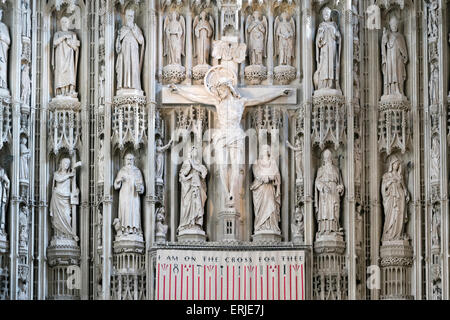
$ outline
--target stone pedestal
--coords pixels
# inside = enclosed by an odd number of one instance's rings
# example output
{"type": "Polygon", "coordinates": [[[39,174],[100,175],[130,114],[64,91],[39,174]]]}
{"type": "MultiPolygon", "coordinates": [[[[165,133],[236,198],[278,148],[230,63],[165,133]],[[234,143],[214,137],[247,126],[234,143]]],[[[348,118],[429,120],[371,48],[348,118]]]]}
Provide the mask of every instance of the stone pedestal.
{"type": "Polygon", "coordinates": [[[48,139],[49,149],[57,155],[60,149],[65,148],[72,154],[80,145],[82,123],[81,122],[81,104],[76,97],[61,96],[57,96],[50,101],[49,106],[49,122],[50,130],[48,139]]]}
{"type": "Polygon", "coordinates": [[[345,250],[346,246],[342,236],[337,234],[333,234],[329,235],[322,235],[317,238],[314,244],[314,283],[313,294],[315,300],[344,300],[348,298],[347,285],[348,279],[346,263],[345,250]]]}
{"type": "Polygon", "coordinates": [[[202,243],[206,241],[206,235],[204,231],[199,229],[187,229],[189,230],[185,230],[179,231],[177,238],[179,242],[200,243],[202,243]]]}
{"type": "Polygon", "coordinates": [[[406,147],[410,134],[408,125],[410,115],[410,104],[406,97],[399,95],[391,95],[387,96],[382,96],[379,105],[378,134],[379,152],[385,151],[389,156],[395,149],[399,149],[402,153],[406,153],[406,147]]]}
{"type": "Polygon", "coordinates": [[[78,272],[80,263],[80,249],[76,241],[70,239],[53,237],[47,249],[47,255],[49,270],[49,284],[48,289],[49,299],[56,300],[76,300],[80,299],[81,279],[82,275],[78,272]],[[69,268],[74,269],[72,272],[69,268]]]}
{"type": "Polygon", "coordinates": [[[217,225],[218,229],[217,228],[218,241],[224,241],[229,242],[238,241],[239,237],[240,215],[238,211],[233,208],[229,208],[222,211],[218,214],[218,221],[217,225]]]}
{"type": "Polygon", "coordinates": [[[250,65],[246,67],[245,67],[244,71],[245,79],[252,85],[256,85],[260,84],[263,80],[267,79],[267,69],[265,66],[261,65],[250,65]]]}
{"type": "Polygon", "coordinates": [[[332,143],[336,150],[345,139],[344,135],[345,129],[345,120],[346,116],[345,107],[345,100],[342,94],[341,90],[331,89],[321,89],[314,92],[313,99],[312,126],[312,134],[311,138],[313,143],[324,149],[326,143],[332,143]]]}
{"type": "Polygon", "coordinates": [[[381,298],[386,300],[408,300],[413,299],[411,288],[411,270],[413,262],[413,250],[409,240],[397,240],[395,241],[383,241],[380,249],[381,265],[381,298]]]}
{"type": "Polygon", "coordinates": [[[266,243],[277,243],[281,242],[281,233],[267,230],[268,231],[259,231],[255,232],[253,236],[252,235],[253,242],[266,243]]]}
{"type": "Polygon", "coordinates": [[[120,89],[117,93],[113,100],[112,127],[112,134],[111,143],[120,149],[123,149],[126,143],[132,143],[135,149],[138,149],[140,144],[145,144],[147,141],[147,124],[148,126],[146,107],[146,98],[142,90],[128,89],[120,89]]]}
{"type": "Polygon", "coordinates": [[[207,64],[204,64],[200,65],[196,65],[193,69],[192,79],[194,80],[194,84],[203,84],[203,81],[206,74],[211,67],[211,66],[207,64]]]}
{"type": "Polygon", "coordinates": [[[116,300],[144,300],[146,297],[146,285],[145,262],[145,244],[141,235],[126,235],[124,236],[117,236],[115,241],[113,243],[113,269],[111,275],[111,299],[116,300]]]}
{"type": "Polygon", "coordinates": [[[186,68],[181,65],[176,64],[172,64],[164,67],[162,72],[163,76],[163,82],[167,84],[178,84],[185,80],[186,76],[186,68]]]}
{"type": "Polygon", "coordinates": [[[296,77],[296,72],[297,72],[295,67],[286,65],[279,65],[274,68],[274,79],[282,85],[287,85],[291,83],[296,77]]]}

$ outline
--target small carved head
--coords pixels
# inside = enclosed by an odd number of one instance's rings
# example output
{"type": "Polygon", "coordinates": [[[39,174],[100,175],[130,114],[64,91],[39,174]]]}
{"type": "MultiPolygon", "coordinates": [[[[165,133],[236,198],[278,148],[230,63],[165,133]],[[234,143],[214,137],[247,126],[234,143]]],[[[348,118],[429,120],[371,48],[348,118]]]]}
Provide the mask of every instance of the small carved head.
{"type": "Polygon", "coordinates": [[[164,222],[165,220],[165,211],[164,207],[160,207],[158,211],[156,216],[156,220],[159,222],[164,222]]]}
{"type": "Polygon", "coordinates": [[[260,20],[261,16],[261,12],[257,10],[253,12],[253,16],[256,20],[260,20]]]}
{"type": "Polygon", "coordinates": [[[26,145],[27,143],[27,138],[23,136],[20,141],[22,142],[20,143],[26,145]]]}
{"type": "Polygon", "coordinates": [[[325,7],[322,12],[323,18],[326,22],[330,21],[331,17],[331,12],[332,12],[330,8],[329,7],[325,7]]]}
{"type": "Polygon", "coordinates": [[[67,17],[62,17],[60,21],[61,26],[61,30],[63,31],[67,31],[69,30],[70,22],[69,18],[67,17]]]}
{"type": "Polygon", "coordinates": [[[200,18],[204,20],[206,20],[206,19],[208,15],[208,14],[204,9],[200,14],[200,18]]]}
{"type": "Polygon", "coordinates": [[[398,30],[398,26],[399,22],[397,17],[394,13],[393,16],[392,14],[389,21],[389,25],[392,32],[397,32],[398,30]]]}
{"type": "Polygon", "coordinates": [[[66,171],[70,168],[71,160],[68,158],[63,158],[60,162],[60,171],[66,171]]]}
{"type": "Polygon", "coordinates": [[[190,159],[194,160],[198,158],[198,148],[196,146],[192,146],[191,150],[189,154],[190,159]]]}
{"type": "Polygon", "coordinates": [[[332,163],[332,154],[330,150],[328,149],[326,149],[323,153],[323,160],[325,164],[329,164],[332,163]]]}
{"type": "Polygon", "coordinates": [[[125,162],[125,165],[128,166],[134,166],[135,158],[135,156],[131,153],[127,153],[124,158],[125,162]]]}
{"type": "Polygon", "coordinates": [[[125,13],[125,17],[126,23],[127,25],[132,24],[134,24],[135,12],[132,8],[128,8],[125,13]]]}
{"type": "Polygon", "coordinates": [[[266,144],[266,145],[261,146],[260,151],[260,158],[262,159],[266,159],[270,158],[270,154],[271,148],[270,146],[266,144]]]}

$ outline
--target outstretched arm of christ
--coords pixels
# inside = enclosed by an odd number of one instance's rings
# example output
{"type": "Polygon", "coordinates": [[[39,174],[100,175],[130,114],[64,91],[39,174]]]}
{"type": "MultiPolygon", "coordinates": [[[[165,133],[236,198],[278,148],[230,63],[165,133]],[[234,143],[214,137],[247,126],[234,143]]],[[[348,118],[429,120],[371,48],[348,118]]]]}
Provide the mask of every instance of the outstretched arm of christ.
{"type": "Polygon", "coordinates": [[[256,98],[248,99],[250,98],[245,98],[245,106],[255,106],[263,104],[274,100],[282,96],[287,96],[291,94],[292,90],[290,89],[284,89],[280,92],[269,94],[256,98]]]}
{"type": "Polygon", "coordinates": [[[189,92],[179,88],[175,85],[170,83],[169,88],[172,93],[178,94],[183,97],[193,102],[210,105],[214,105],[215,104],[215,100],[212,95],[198,94],[193,94],[189,92]]]}

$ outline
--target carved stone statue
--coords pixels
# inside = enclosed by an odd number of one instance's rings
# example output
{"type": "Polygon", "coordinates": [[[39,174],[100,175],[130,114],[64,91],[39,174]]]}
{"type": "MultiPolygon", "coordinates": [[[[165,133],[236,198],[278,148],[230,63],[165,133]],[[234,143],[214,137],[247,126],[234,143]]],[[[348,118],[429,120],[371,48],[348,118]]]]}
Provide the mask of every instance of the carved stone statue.
{"type": "Polygon", "coordinates": [[[383,32],[381,48],[382,52],[382,70],[384,78],[384,96],[393,95],[397,95],[404,96],[404,83],[406,79],[406,64],[408,61],[408,53],[404,36],[398,31],[398,20],[396,16],[392,15],[389,22],[390,30],[383,29],[383,32]]]}
{"type": "Polygon", "coordinates": [[[30,38],[31,36],[31,27],[32,29],[31,20],[31,14],[30,1],[28,0],[22,0],[22,35],[30,38]]]}
{"type": "Polygon", "coordinates": [[[255,217],[254,228],[255,233],[262,231],[269,231],[277,234],[281,234],[279,226],[280,218],[281,196],[281,176],[278,167],[277,162],[271,158],[270,150],[270,146],[265,145],[261,147],[259,159],[258,158],[253,166],[254,181],[249,189],[252,191],[255,217]]]}
{"type": "Polygon", "coordinates": [[[52,65],[54,69],[55,88],[56,96],[70,96],[76,98],[77,95],[76,90],[76,82],[78,63],[79,51],[80,43],[75,32],[69,31],[70,21],[68,17],[62,17],[60,20],[61,30],[55,33],[53,41],[53,48],[52,65]]]}
{"type": "Polygon", "coordinates": [[[75,228],[72,222],[74,217],[72,208],[74,195],[77,194],[78,190],[73,182],[76,176],[75,167],[71,169],[71,160],[67,158],[63,158],[60,162],[59,169],[54,174],[52,186],[52,195],[50,203],[50,215],[52,218],[52,225],[55,239],[70,239],[78,241],[78,237],[75,232],[75,228]]]}
{"type": "Polygon", "coordinates": [[[367,24],[366,22],[367,29],[371,30],[380,29],[381,27],[381,12],[379,6],[372,4],[374,5],[370,5],[367,9],[367,24]]]}
{"type": "Polygon", "coordinates": [[[342,232],[339,224],[340,214],[340,198],[344,192],[344,187],[341,174],[338,167],[332,164],[332,155],[330,150],[326,149],[323,153],[323,165],[319,168],[315,182],[315,204],[317,213],[318,227],[318,235],[339,234],[342,232]]]}
{"type": "Polygon", "coordinates": [[[293,18],[289,16],[288,12],[283,12],[280,16],[276,18],[275,23],[275,37],[274,41],[275,55],[278,56],[278,64],[292,66],[292,59],[294,58],[295,50],[295,38],[296,34],[295,27],[295,23],[293,18]]]}
{"type": "Polygon", "coordinates": [[[156,169],[155,171],[156,181],[163,184],[164,166],[165,163],[164,158],[164,153],[169,149],[172,144],[173,140],[171,139],[168,144],[164,146],[161,137],[158,137],[156,141],[156,169]]]}
{"type": "Polygon", "coordinates": [[[207,169],[198,159],[198,152],[196,147],[193,147],[187,159],[183,163],[179,173],[179,180],[181,184],[180,222],[178,229],[179,234],[188,231],[198,231],[203,232],[202,228],[203,224],[204,206],[206,201],[207,195],[206,183],[205,179],[207,174],[207,169]]]}
{"type": "Polygon", "coordinates": [[[429,87],[429,102],[431,106],[436,105],[439,103],[439,74],[438,63],[434,62],[430,64],[431,72],[430,71],[429,87]]]}
{"type": "Polygon", "coordinates": [[[211,49],[211,42],[214,35],[214,22],[213,17],[206,12],[207,11],[202,11],[199,16],[194,19],[193,26],[194,35],[195,39],[194,44],[194,55],[197,59],[197,65],[208,65],[211,49]]]}
{"type": "Polygon", "coordinates": [[[432,208],[432,215],[431,236],[432,246],[435,247],[440,247],[441,243],[440,244],[441,234],[441,214],[440,210],[439,205],[434,205],[432,208]]]}
{"type": "Polygon", "coordinates": [[[434,136],[432,140],[431,156],[430,163],[430,177],[432,182],[439,181],[440,179],[440,145],[438,137],[434,136]]]}
{"type": "Polygon", "coordinates": [[[286,141],[288,148],[289,148],[294,151],[295,155],[296,178],[296,183],[300,183],[303,182],[303,136],[299,137],[295,137],[295,145],[294,147],[289,141],[286,141]]]}
{"type": "Polygon", "coordinates": [[[340,71],[341,43],[341,34],[338,26],[335,22],[331,20],[331,8],[325,7],[322,12],[324,21],[319,26],[316,37],[316,52],[317,70],[314,75],[314,82],[317,90],[324,89],[335,89],[340,91],[339,75],[340,71]]]}
{"type": "Polygon", "coordinates": [[[98,169],[99,167],[98,174],[98,178],[97,182],[99,183],[103,183],[104,181],[104,174],[105,156],[105,152],[104,143],[103,139],[100,139],[99,142],[100,146],[98,156],[98,169]]]}
{"type": "Polygon", "coordinates": [[[7,207],[9,197],[10,187],[10,181],[8,177],[4,168],[0,167],[0,198],[1,202],[0,223],[0,233],[4,232],[5,230],[5,222],[6,214],[8,206],[7,207]]]}
{"type": "Polygon", "coordinates": [[[0,89],[8,89],[8,85],[7,81],[8,77],[8,52],[11,42],[9,31],[7,26],[1,21],[3,14],[3,9],[0,9],[0,89]]]}
{"type": "Polygon", "coordinates": [[[145,40],[141,30],[134,21],[135,17],[135,12],[132,8],[125,11],[125,23],[118,32],[118,36],[116,40],[116,47],[117,59],[116,63],[117,85],[117,89],[130,89],[141,90],[141,72],[144,55],[144,42],[145,40]],[[141,50],[139,50],[139,46],[141,46],[141,50]]]}
{"type": "Polygon", "coordinates": [[[138,235],[140,240],[142,236],[140,201],[140,195],[144,193],[144,183],[142,174],[139,168],[135,167],[135,155],[129,153],[124,156],[125,164],[120,170],[114,182],[114,187],[116,190],[120,189],[119,196],[119,205],[118,212],[119,226],[123,236],[130,234],[138,235]]]}
{"type": "Polygon", "coordinates": [[[291,228],[293,240],[298,239],[301,241],[305,240],[304,239],[304,208],[303,206],[301,207],[296,207],[295,212],[293,219],[293,223],[291,224],[291,228]]]}
{"type": "Polygon", "coordinates": [[[31,158],[31,153],[27,146],[27,140],[26,136],[21,138],[20,147],[20,152],[19,173],[19,180],[22,181],[28,181],[29,177],[29,168],[28,163],[30,156],[31,158]]]}
{"type": "Polygon", "coordinates": [[[205,85],[207,93],[192,94],[188,91],[180,89],[174,85],[169,86],[173,93],[177,93],[191,101],[208,105],[215,105],[218,117],[218,126],[215,130],[211,141],[217,155],[216,162],[218,164],[221,181],[227,196],[226,207],[236,208],[235,202],[241,189],[240,168],[243,163],[243,155],[245,135],[240,125],[245,107],[259,105],[273,100],[281,96],[285,96],[290,94],[291,90],[284,89],[275,94],[270,94],[256,98],[249,98],[241,96],[234,86],[237,84],[237,77],[235,73],[228,69],[221,66],[217,66],[210,69],[205,78],[205,85]]]}
{"type": "Polygon", "coordinates": [[[406,205],[409,201],[409,194],[406,187],[402,171],[402,165],[399,159],[394,156],[390,161],[388,172],[383,175],[382,182],[381,191],[383,199],[383,204],[385,216],[385,220],[382,238],[382,242],[387,241],[403,240],[407,237],[404,233],[404,229],[407,219],[407,210],[406,205]]]}
{"type": "Polygon", "coordinates": [[[258,11],[254,11],[253,14],[248,16],[246,23],[246,38],[247,42],[250,65],[263,65],[263,58],[266,57],[266,49],[268,33],[268,27],[267,18],[258,11]]]}
{"type": "Polygon", "coordinates": [[[29,64],[25,63],[22,67],[21,78],[21,101],[26,104],[30,103],[29,98],[30,100],[31,84],[30,73],[29,68],[29,64]]]}
{"type": "Polygon", "coordinates": [[[155,234],[157,238],[159,237],[163,239],[165,239],[168,229],[168,227],[165,223],[164,225],[165,219],[165,211],[164,207],[161,207],[157,209],[156,214],[156,221],[155,234]]]}
{"type": "Polygon", "coordinates": [[[181,60],[181,56],[185,54],[185,21],[183,16],[178,14],[175,10],[170,15],[165,18],[164,23],[164,31],[165,35],[164,48],[164,56],[167,56],[167,65],[182,65],[181,60]]]}
{"type": "Polygon", "coordinates": [[[362,166],[362,157],[361,142],[360,138],[356,138],[355,140],[354,153],[354,178],[355,184],[361,184],[362,166]]]}
{"type": "Polygon", "coordinates": [[[19,247],[23,248],[27,248],[28,246],[29,233],[28,218],[28,214],[29,212],[27,207],[25,206],[21,206],[19,213],[19,247]]]}

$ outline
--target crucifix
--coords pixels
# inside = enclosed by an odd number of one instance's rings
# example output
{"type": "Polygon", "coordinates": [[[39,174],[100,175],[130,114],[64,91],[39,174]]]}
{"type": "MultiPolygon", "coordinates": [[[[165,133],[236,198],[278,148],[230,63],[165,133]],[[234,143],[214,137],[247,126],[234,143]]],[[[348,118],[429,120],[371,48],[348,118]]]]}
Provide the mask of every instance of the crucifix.
{"type": "Polygon", "coordinates": [[[240,94],[236,88],[237,80],[236,74],[228,68],[219,65],[210,69],[206,75],[204,81],[204,90],[195,94],[184,89],[179,88],[175,85],[169,85],[171,92],[179,95],[192,102],[215,106],[218,120],[218,126],[214,129],[212,137],[212,143],[216,156],[216,163],[218,166],[220,178],[227,196],[225,206],[229,208],[237,208],[237,195],[241,189],[241,180],[239,179],[240,167],[243,163],[245,135],[240,123],[245,109],[245,107],[264,104],[283,96],[289,96],[293,90],[284,88],[256,98],[247,97],[240,94]]]}

